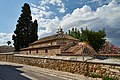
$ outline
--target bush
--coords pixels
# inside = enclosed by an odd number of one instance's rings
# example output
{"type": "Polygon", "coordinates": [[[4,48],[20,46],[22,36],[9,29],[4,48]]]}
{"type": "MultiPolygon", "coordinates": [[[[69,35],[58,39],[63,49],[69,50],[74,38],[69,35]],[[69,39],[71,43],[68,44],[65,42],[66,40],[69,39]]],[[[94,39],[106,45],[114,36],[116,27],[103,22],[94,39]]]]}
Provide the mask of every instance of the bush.
{"type": "Polygon", "coordinates": [[[91,73],[90,72],[89,77],[96,78],[101,78],[101,76],[97,74],[93,73],[91,73]]]}
{"type": "Polygon", "coordinates": [[[109,76],[106,76],[101,79],[103,80],[116,80],[118,79],[107,77],[109,76]]]}

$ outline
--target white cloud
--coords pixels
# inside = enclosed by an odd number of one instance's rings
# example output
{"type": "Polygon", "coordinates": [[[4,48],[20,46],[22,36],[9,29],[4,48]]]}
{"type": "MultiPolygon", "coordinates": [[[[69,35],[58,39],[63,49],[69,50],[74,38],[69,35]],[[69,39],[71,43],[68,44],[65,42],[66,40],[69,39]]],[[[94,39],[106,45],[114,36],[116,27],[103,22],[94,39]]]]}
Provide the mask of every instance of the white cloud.
{"type": "Polygon", "coordinates": [[[65,8],[63,2],[62,4],[58,6],[61,8],[58,8],[59,12],[64,13],[65,12],[65,8]]]}
{"type": "Polygon", "coordinates": [[[50,33],[55,32],[57,28],[60,23],[60,21],[58,17],[56,17],[52,19],[44,19],[45,21],[44,22],[40,22],[40,27],[45,27],[47,29],[45,30],[40,30],[38,33],[40,36],[45,34],[46,33],[50,33]]]}
{"type": "MultiPolygon", "coordinates": [[[[114,0],[107,5],[103,5],[102,7],[98,7],[96,11],[92,11],[91,7],[90,7],[86,5],[85,4],[82,8],[78,8],[74,9],[72,13],[69,13],[62,17],[62,19],[58,19],[60,18],[56,16],[56,18],[53,14],[55,13],[53,12],[47,12],[49,13],[44,12],[45,16],[49,15],[48,16],[47,18],[43,17],[43,12],[42,12],[37,8],[39,10],[33,10],[35,11],[33,17],[37,19],[40,27],[44,27],[45,28],[44,30],[40,30],[39,32],[39,36],[44,35],[46,34],[55,32],[58,26],[60,25],[65,29],[63,30],[67,30],[73,27],[76,27],[80,29],[82,26],[83,28],[87,26],[90,29],[98,29],[103,28],[105,27],[107,31],[108,36],[109,34],[108,38],[117,38],[119,36],[120,26],[119,28],[120,24],[119,25],[120,21],[120,5],[115,1],[117,0],[114,0]],[[50,16],[54,16],[52,17],[54,18],[49,18],[50,16]],[[113,31],[115,32],[112,32],[113,31]]],[[[62,4],[63,8],[64,8],[64,3],[61,2],[61,0],[60,1],[60,3],[58,0],[45,0],[44,5],[47,4],[51,4],[56,5],[56,2],[58,6],[61,6],[62,4]]],[[[63,10],[63,11],[59,9],[59,12],[64,12],[64,9],[63,10]]]]}
{"type": "Polygon", "coordinates": [[[57,4],[59,6],[61,6],[62,1],[60,0],[50,0],[49,3],[54,5],[57,4]]]}
{"type": "Polygon", "coordinates": [[[65,11],[65,7],[63,2],[61,1],[63,0],[51,0],[50,3],[54,5],[56,5],[60,8],[56,8],[60,11],[58,12],[64,13],[65,11]]]}
{"type": "Polygon", "coordinates": [[[49,3],[49,0],[42,0],[39,2],[41,6],[45,5],[49,3]]]}
{"type": "Polygon", "coordinates": [[[55,30],[58,26],[60,23],[60,21],[58,17],[56,16],[55,15],[54,11],[52,11],[48,5],[51,4],[54,6],[56,6],[56,10],[58,10],[58,12],[63,13],[65,12],[64,2],[63,4],[62,0],[43,0],[39,2],[40,4],[41,5],[37,6],[33,4],[31,4],[31,8],[32,6],[31,10],[33,18],[33,20],[37,19],[39,27],[38,35],[40,36],[45,34],[46,32],[46,34],[49,33],[53,32],[53,30],[55,30]],[[42,28],[46,29],[44,30],[40,29],[42,28]]]}
{"type": "Polygon", "coordinates": [[[67,28],[75,26],[77,27],[81,27],[79,26],[83,27],[87,27],[86,26],[92,27],[96,24],[93,22],[98,21],[98,17],[94,15],[96,13],[90,10],[92,9],[88,6],[86,5],[81,8],[78,8],[74,10],[71,14],[66,14],[68,15],[64,16],[61,22],[61,25],[64,27],[69,27],[67,28]],[[90,26],[92,22],[93,23],[95,24],[92,26],[90,26]]]}
{"type": "MultiPolygon", "coordinates": [[[[74,10],[71,14],[66,14],[68,15],[64,16],[62,22],[61,20],[61,25],[66,28],[67,26],[67,28],[75,26],[79,28],[80,27],[84,27],[88,26],[90,28],[103,27],[101,28],[106,27],[119,28],[120,25],[119,23],[120,21],[120,7],[115,0],[112,1],[112,2],[107,5],[103,5],[102,7],[97,8],[97,10],[96,11],[92,11],[90,7],[86,5],[81,8],[78,8],[74,10]]],[[[120,30],[120,29],[117,29],[119,30],[120,30]]]]}
{"type": "Polygon", "coordinates": [[[91,2],[96,2],[100,0],[98,0],[91,0],[91,2]]]}
{"type": "MultiPolygon", "coordinates": [[[[64,13],[65,11],[65,6],[62,0],[42,0],[41,2],[40,0],[40,5],[38,6],[31,4],[32,8],[31,8],[33,19],[33,20],[36,19],[38,20],[39,27],[38,32],[39,36],[47,35],[45,34],[55,33],[58,27],[59,26],[61,25],[65,31],[73,27],[76,27],[80,29],[82,26],[83,28],[87,26],[90,29],[96,29],[103,28],[105,27],[107,31],[108,36],[107,39],[112,42],[112,40],[119,38],[120,32],[120,5],[114,0],[107,5],[103,5],[102,7],[98,7],[96,11],[92,11],[91,7],[90,7],[86,5],[85,4],[82,8],[78,8],[74,9],[72,13],[69,13],[62,17],[62,19],[58,19],[60,18],[56,15],[53,14],[55,14],[54,12],[50,10],[50,6],[48,6],[48,4],[57,5],[57,10],[60,10],[57,12],[64,13]]],[[[6,34],[8,33],[0,33],[0,45],[7,44],[6,42],[9,40],[11,41],[12,39],[12,33],[6,34]]],[[[97,0],[93,0],[95,1],[97,0]]]]}
{"type": "Polygon", "coordinates": [[[52,15],[54,13],[50,11],[46,11],[46,8],[50,8],[48,7],[39,7],[41,6],[36,7],[32,6],[31,10],[32,12],[32,16],[35,16],[33,18],[45,17],[43,16],[48,17],[52,15]]]}
{"type": "Polygon", "coordinates": [[[58,12],[64,13],[65,11],[65,9],[64,4],[62,0],[43,0],[41,1],[40,2],[40,8],[41,6],[46,7],[46,6],[49,7],[46,5],[50,4],[58,6],[56,8],[60,11],[58,12]]]}
{"type": "Polygon", "coordinates": [[[0,45],[7,45],[7,41],[11,41],[13,44],[12,38],[12,34],[14,33],[7,33],[9,34],[5,33],[0,33],[0,45]]]}

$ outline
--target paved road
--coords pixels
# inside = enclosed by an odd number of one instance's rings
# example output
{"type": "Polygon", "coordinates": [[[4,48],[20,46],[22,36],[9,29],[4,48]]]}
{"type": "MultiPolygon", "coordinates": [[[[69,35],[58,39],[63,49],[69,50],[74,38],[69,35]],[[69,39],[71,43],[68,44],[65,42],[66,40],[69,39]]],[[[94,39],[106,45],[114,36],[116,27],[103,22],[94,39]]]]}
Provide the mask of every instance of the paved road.
{"type": "Polygon", "coordinates": [[[45,74],[41,72],[37,72],[34,70],[35,71],[24,68],[26,67],[20,66],[6,65],[0,65],[0,79],[3,80],[32,80],[30,79],[35,80],[64,80],[64,79],[57,77],[45,74]]]}
{"type": "Polygon", "coordinates": [[[0,80],[102,80],[100,79],[94,79],[86,77],[82,75],[72,74],[71,73],[58,71],[46,69],[37,67],[30,66],[18,64],[12,63],[0,62],[0,80]]]}

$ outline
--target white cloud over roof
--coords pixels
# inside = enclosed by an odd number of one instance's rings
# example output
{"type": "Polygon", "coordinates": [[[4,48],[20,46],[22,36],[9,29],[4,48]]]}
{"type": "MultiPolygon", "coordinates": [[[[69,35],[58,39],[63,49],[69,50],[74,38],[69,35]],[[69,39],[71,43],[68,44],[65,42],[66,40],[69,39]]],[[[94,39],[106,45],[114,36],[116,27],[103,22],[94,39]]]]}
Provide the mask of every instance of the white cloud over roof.
{"type": "Polygon", "coordinates": [[[79,8],[75,9],[72,13],[67,15],[63,17],[62,24],[62,26],[66,26],[65,27],[69,26],[73,26],[75,25],[77,27],[81,27],[79,26],[83,27],[87,26],[91,28],[96,27],[108,27],[119,28],[119,26],[116,26],[120,23],[116,23],[120,21],[120,7],[117,3],[116,1],[113,1],[107,5],[103,5],[102,7],[97,8],[97,9],[96,11],[92,11],[90,7],[86,5],[81,8],[79,8]]]}
{"type": "MultiPolygon", "coordinates": [[[[87,26],[90,30],[91,29],[97,30],[102,28],[106,28],[107,35],[108,41],[109,39],[112,43],[112,40],[116,40],[115,39],[120,40],[120,39],[118,39],[120,34],[120,5],[116,0],[112,0],[110,3],[97,8],[94,12],[90,6],[86,5],[82,6],[84,7],[78,7],[71,12],[66,14],[61,17],[56,13],[62,14],[66,12],[67,7],[64,5],[66,5],[63,1],[65,0],[40,0],[39,5],[37,5],[31,4],[31,8],[33,20],[36,19],[37,19],[39,26],[38,32],[39,36],[47,36],[45,35],[55,33],[59,25],[60,26],[65,30],[65,31],[72,28],[73,27],[77,27],[79,29],[83,27],[83,28],[87,26]],[[53,11],[55,10],[51,10],[51,7],[48,5],[51,5],[57,10],[53,11]],[[57,11],[57,13],[56,12],[54,12],[57,11]]],[[[11,37],[12,33],[8,34],[4,33],[0,33],[0,44],[7,44],[5,43],[9,40],[11,40],[11,37]]],[[[98,1],[99,0],[91,0],[94,2],[98,1]]],[[[70,5],[69,2],[68,4],[70,5]]],[[[101,2],[102,0],[100,1],[101,2]]]]}
{"type": "MultiPolygon", "coordinates": [[[[118,1],[114,0],[113,1],[106,5],[104,5],[100,7],[97,8],[97,10],[93,11],[90,6],[86,5],[82,6],[84,7],[74,9],[72,13],[69,13],[62,17],[62,18],[61,20],[58,16],[54,16],[54,12],[50,12],[52,13],[50,14],[45,15],[43,18],[40,14],[33,14],[33,17],[37,18],[40,27],[45,27],[45,30],[40,30],[39,35],[40,36],[44,34],[44,35],[46,34],[55,32],[55,31],[60,24],[65,30],[67,30],[73,27],[76,27],[80,29],[82,26],[83,28],[87,26],[90,29],[95,29],[95,30],[97,29],[106,28],[107,35],[108,34],[109,34],[108,38],[115,38],[119,36],[113,36],[115,35],[119,35],[120,27],[119,28],[120,24],[119,25],[120,21],[120,5],[116,2],[118,1]],[[49,15],[48,16],[50,17],[45,18],[45,16],[49,15]],[[54,18],[50,18],[52,15],[53,17],[54,18]],[[114,31],[116,32],[111,32],[114,31]]],[[[53,0],[47,0],[47,1],[43,3],[46,4],[50,4],[48,3],[55,5],[57,2],[57,5],[63,4],[64,3],[60,0],[61,1],[53,0]]],[[[47,12],[48,13],[48,12],[44,10],[45,11],[44,14],[47,12]]],[[[33,13],[35,13],[34,11],[33,13]]]]}

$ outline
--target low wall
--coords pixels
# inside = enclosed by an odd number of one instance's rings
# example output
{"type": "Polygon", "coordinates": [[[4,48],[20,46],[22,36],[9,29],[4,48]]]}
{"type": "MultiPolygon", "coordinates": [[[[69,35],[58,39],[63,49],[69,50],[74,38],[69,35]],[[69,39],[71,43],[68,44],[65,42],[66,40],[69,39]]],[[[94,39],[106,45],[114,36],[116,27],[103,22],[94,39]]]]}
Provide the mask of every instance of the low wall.
{"type": "Polygon", "coordinates": [[[117,78],[119,80],[120,80],[120,65],[118,64],[111,64],[103,63],[89,62],[85,62],[83,63],[82,61],[70,60],[57,59],[51,58],[42,57],[30,56],[17,55],[9,54],[0,54],[0,61],[11,62],[22,64],[30,65],[35,66],[37,66],[43,68],[47,68],[56,70],[69,72],[78,74],[89,75],[97,75],[101,77],[103,76],[107,76],[117,78]]]}

